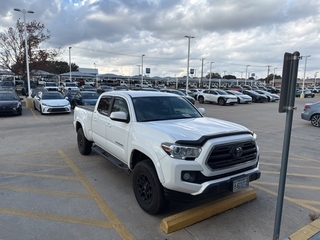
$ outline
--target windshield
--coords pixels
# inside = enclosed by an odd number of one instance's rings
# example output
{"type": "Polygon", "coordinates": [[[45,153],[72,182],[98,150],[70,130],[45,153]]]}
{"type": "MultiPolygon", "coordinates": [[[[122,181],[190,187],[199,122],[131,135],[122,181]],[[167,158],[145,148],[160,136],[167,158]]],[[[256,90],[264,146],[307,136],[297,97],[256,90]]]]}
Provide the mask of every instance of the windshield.
{"type": "Polygon", "coordinates": [[[138,123],[139,122],[152,121],[167,120],[189,118],[198,118],[202,116],[191,103],[183,98],[179,97],[152,97],[138,97],[133,99],[133,103],[138,123]]]}
{"type": "Polygon", "coordinates": [[[78,86],[74,83],[66,83],[66,87],[76,87],[78,86]]]}
{"type": "Polygon", "coordinates": [[[82,96],[83,99],[98,99],[100,95],[98,93],[94,92],[90,93],[83,93],[82,96]]]}
{"type": "Polygon", "coordinates": [[[43,99],[47,100],[50,99],[63,99],[63,96],[58,92],[56,93],[43,93],[42,98],[43,99]]]}
{"type": "Polygon", "coordinates": [[[219,95],[227,95],[228,93],[222,90],[215,90],[217,91],[219,95]]]}
{"type": "Polygon", "coordinates": [[[13,93],[1,93],[0,96],[0,100],[5,101],[17,100],[17,98],[15,94],[13,93]]]}
{"type": "Polygon", "coordinates": [[[57,85],[55,83],[51,83],[47,82],[46,85],[47,86],[52,86],[56,87],[57,85]]]}

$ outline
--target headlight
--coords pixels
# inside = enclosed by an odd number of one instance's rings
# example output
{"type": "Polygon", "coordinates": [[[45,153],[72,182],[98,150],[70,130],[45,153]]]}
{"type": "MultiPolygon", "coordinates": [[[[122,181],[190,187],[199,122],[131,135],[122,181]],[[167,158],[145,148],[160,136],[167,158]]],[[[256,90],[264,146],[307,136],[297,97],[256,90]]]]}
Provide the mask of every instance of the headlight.
{"type": "Polygon", "coordinates": [[[173,144],[175,143],[163,143],[161,146],[162,148],[170,157],[178,159],[187,160],[193,160],[199,156],[201,152],[201,148],[199,147],[184,146],[173,144]]]}
{"type": "Polygon", "coordinates": [[[50,106],[48,104],[44,103],[41,104],[44,106],[50,106]]]}

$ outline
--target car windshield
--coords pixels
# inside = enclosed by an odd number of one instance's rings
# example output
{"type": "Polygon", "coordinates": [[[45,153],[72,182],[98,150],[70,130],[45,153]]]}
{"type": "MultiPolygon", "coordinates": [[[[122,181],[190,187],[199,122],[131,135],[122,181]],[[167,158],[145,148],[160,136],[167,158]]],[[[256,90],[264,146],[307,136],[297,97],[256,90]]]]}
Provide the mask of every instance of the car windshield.
{"type": "Polygon", "coordinates": [[[13,93],[7,92],[9,93],[1,93],[0,96],[0,100],[5,101],[17,100],[17,98],[15,94],[13,93]]]}
{"type": "Polygon", "coordinates": [[[42,99],[46,100],[53,99],[63,99],[63,96],[58,92],[56,93],[43,93],[42,98],[42,99]]]}
{"type": "Polygon", "coordinates": [[[66,83],[66,85],[65,83],[66,87],[77,87],[77,84],[73,83],[66,83]]]}
{"type": "Polygon", "coordinates": [[[141,97],[133,98],[133,103],[138,123],[139,122],[154,121],[167,120],[187,118],[198,118],[202,116],[191,103],[183,98],[179,97],[153,97],[147,96],[149,97],[141,97]]]}
{"type": "Polygon", "coordinates": [[[98,99],[100,95],[98,93],[94,92],[90,93],[83,93],[82,96],[83,99],[98,99]]]}
{"type": "Polygon", "coordinates": [[[56,87],[57,85],[55,83],[51,83],[47,82],[46,85],[47,86],[52,86],[56,87]]]}
{"type": "Polygon", "coordinates": [[[216,92],[220,95],[227,95],[228,93],[222,90],[216,90],[216,92]]]}
{"type": "Polygon", "coordinates": [[[9,81],[3,81],[2,83],[1,81],[1,86],[12,86],[10,87],[14,86],[13,82],[9,81]]]}

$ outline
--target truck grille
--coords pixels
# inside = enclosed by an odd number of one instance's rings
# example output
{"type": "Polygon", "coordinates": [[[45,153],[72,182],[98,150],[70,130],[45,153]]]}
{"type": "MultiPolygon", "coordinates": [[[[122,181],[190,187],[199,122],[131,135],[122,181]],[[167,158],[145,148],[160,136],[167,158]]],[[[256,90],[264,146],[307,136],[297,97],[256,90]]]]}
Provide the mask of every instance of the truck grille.
{"type": "Polygon", "coordinates": [[[207,163],[210,168],[214,170],[226,168],[235,165],[256,159],[257,155],[257,149],[256,145],[254,141],[246,141],[248,142],[243,142],[224,144],[214,146],[207,160],[207,163]]]}

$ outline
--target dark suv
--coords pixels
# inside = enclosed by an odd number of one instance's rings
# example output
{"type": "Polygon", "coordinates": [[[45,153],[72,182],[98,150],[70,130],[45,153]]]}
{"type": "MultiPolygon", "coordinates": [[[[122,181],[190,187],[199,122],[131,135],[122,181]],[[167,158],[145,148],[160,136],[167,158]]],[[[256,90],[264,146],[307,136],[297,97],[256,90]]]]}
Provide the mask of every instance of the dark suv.
{"type": "MultiPolygon", "coordinates": [[[[23,85],[23,88],[21,90],[22,95],[27,95],[28,93],[28,84],[26,81],[23,85]]],[[[37,85],[34,81],[30,81],[30,87],[31,89],[35,89],[37,86],[37,85]]]]}

